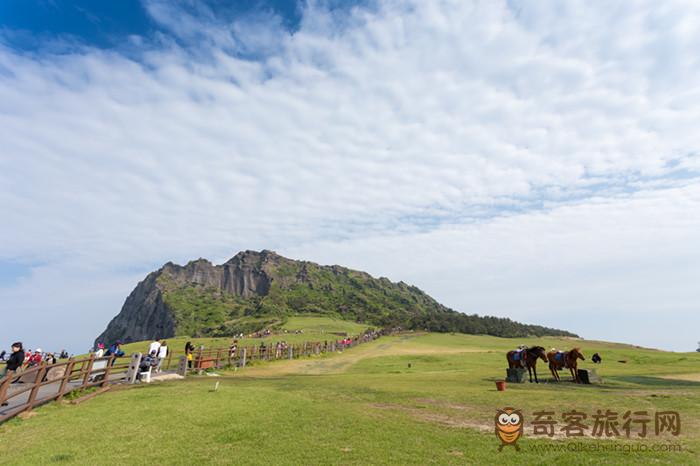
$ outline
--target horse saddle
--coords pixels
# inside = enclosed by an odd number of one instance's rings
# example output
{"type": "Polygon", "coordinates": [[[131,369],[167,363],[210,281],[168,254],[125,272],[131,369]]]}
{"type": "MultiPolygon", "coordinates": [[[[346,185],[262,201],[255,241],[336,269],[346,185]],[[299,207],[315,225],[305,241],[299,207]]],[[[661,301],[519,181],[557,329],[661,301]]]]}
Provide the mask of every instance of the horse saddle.
{"type": "Polygon", "coordinates": [[[513,360],[516,361],[522,361],[526,360],[527,356],[527,351],[523,349],[524,350],[515,350],[514,354],[513,355],[513,360]]]}
{"type": "Polygon", "coordinates": [[[565,366],[566,366],[566,353],[560,351],[555,354],[555,360],[565,366]]]}

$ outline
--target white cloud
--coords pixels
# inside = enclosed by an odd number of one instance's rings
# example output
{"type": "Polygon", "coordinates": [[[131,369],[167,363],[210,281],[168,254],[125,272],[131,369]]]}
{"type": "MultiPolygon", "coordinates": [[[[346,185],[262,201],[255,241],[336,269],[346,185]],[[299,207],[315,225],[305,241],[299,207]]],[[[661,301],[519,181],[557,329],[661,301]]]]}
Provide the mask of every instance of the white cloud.
{"type": "MultiPolygon", "coordinates": [[[[347,264],[414,283],[455,308],[471,312],[491,312],[567,327],[540,312],[602,310],[619,316],[631,311],[688,312],[697,298],[692,274],[698,271],[698,165],[700,98],[697,21],[700,9],[694,2],[639,3],[541,2],[534,4],[450,1],[388,2],[340,18],[312,3],[295,35],[284,34],[277,18],[264,15],[224,24],[207,11],[185,13],[164,2],[147,2],[149,14],[188,46],[162,36],[144,46],[138,59],[112,51],[84,49],[65,55],[25,55],[0,47],[0,208],[8,228],[0,230],[0,260],[42,261],[46,266],[20,287],[0,290],[0,300],[8,306],[22,304],[27,316],[40,316],[47,303],[33,295],[48,274],[62,286],[49,291],[56,308],[73,317],[88,313],[106,324],[134,283],[125,269],[205,256],[222,261],[239,249],[267,247],[329,262],[347,264]],[[93,300],[75,301],[74,278],[99,291],[93,300]],[[257,61],[234,56],[258,51],[257,61]],[[94,268],[103,269],[102,279],[94,278],[94,268]],[[72,279],[61,279],[63,270],[71,270],[72,279]]],[[[103,326],[90,322],[75,336],[88,342],[103,326]]],[[[595,338],[596,323],[575,330],[595,338]]],[[[635,339],[621,330],[620,339],[635,339]]],[[[2,329],[2,341],[13,338],[2,329]]]]}

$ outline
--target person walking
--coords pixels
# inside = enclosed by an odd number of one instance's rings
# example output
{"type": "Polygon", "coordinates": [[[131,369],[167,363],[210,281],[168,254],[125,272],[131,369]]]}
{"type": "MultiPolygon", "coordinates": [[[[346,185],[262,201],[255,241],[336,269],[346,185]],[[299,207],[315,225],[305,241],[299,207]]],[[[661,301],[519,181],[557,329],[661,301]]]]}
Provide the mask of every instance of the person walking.
{"type": "Polygon", "coordinates": [[[105,352],[103,343],[99,343],[97,346],[98,350],[94,353],[95,357],[96,358],[101,358],[103,357],[105,352]]]}
{"type": "Polygon", "coordinates": [[[160,344],[158,351],[158,359],[156,371],[157,373],[161,372],[162,364],[165,358],[168,356],[169,352],[167,345],[167,343],[164,339],[160,344]]]}

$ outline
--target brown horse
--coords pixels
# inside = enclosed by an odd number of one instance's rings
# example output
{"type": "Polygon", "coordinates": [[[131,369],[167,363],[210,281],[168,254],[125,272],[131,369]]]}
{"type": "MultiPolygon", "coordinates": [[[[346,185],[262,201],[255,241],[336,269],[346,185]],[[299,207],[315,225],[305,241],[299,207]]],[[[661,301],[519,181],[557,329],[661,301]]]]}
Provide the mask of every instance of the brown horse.
{"type": "Polygon", "coordinates": [[[525,349],[522,352],[513,350],[507,353],[507,360],[510,368],[514,368],[519,367],[528,369],[530,382],[532,383],[533,379],[533,371],[534,375],[535,383],[539,383],[537,377],[536,368],[537,360],[541,358],[544,362],[548,361],[545,349],[539,345],[534,347],[525,349]],[[515,354],[520,352],[520,360],[515,360],[515,354]]]}
{"type": "Polygon", "coordinates": [[[580,383],[577,370],[577,363],[578,359],[585,360],[585,358],[580,351],[580,348],[575,348],[567,352],[559,352],[554,349],[546,354],[549,361],[549,368],[556,381],[560,381],[560,377],[558,371],[564,368],[569,368],[575,383],[580,383]]]}

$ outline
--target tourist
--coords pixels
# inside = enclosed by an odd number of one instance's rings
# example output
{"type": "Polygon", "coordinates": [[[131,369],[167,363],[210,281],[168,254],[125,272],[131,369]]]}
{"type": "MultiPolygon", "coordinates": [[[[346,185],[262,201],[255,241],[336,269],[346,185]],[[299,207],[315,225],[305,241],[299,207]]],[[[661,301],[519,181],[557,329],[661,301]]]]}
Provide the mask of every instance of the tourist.
{"type": "Polygon", "coordinates": [[[157,356],[160,347],[161,345],[160,341],[158,339],[154,339],[154,341],[150,343],[149,347],[148,352],[149,355],[155,352],[157,356]]]}
{"type": "Polygon", "coordinates": [[[57,360],[54,354],[55,353],[47,353],[45,360],[47,363],[48,364],[52,365],[57,363],[57,360]]]}
{"type": "Polygon", "coordinates": [[[42,358],[42,350],[39,348],[35,350],[35,351],[30,357],[27,363],[29,367],[33,367],[37,366],[41,364],[42,358]]]}
{"type": "Polygon", "coordinates": [[[11,371],[14,372],[21,368],[24,362],[25,358],[25,354],[23,350],[23,346],[21,342],[13,343],[11,349],[12,353],[9,357],[0,377],[4,377],[8,373],[11,371]]]}
{"type": "Polygon", "coordinates": [[[193,359],[193,352],[195,349],[194,345],[189,341],[187,341],[185,347],[185,352],[188,368],[188,369],[192,369],[193,359]]]}
{"type": "MultiPolygon", "coordinates": [[[[22,366],[24,362],[25,356],[21,342],[16,342],[12,344],[11,349],[12,353],[8,359],[4,369],[2,371],[0,378],[4,377],[11,372],[13,373],[19,370],[22,366]]],[[[6,402],[1,405],[6,406],[9,404],[6,402]]]]}
{"type": "Polygon", "coordinates": [[[141,380],[141,373],[149,372],[149,370],[153,371],[153,367],[157,366],[158,362],[157,353],[154,351],[147,355],[142,358],[139,365],[139,371],[137,375],[137,380],[141,380]]]}
{"type": "Polygon", "coordinates": [[[7,353],[6,352],[5,350],[2,350],[2,352],[0,352],[0,361],[5,361],[5,357],[7,353]]]}
{"type": "Polygon", "coordinates": [[[157,355],[158,360],[157,361],[157,367],[156,372],[160,372],[161,370],[163,360],[168,356],[169,352],[167,345],[167,343],[164,339],[160,344],[157,355]]]}
{"type": "Polygon", "coordinates": [[[99,343],[97,346],[97,350],[94,354],[96,359],[97,358],[101,358],[104,356],[105,352],[104,345],[103,343],[99,343]]]}
{"type": "Polygon", "coordinates": [[[114,365],[116,361],[116,358],[121,357],[125,355],[125,351],[121,350],[121,346],[122,342],[118,339],[116,342],[112,344],[104,354],[104,356],[109,356],[114,355],[115,357],[112,361],[111,365],[114,365]]]}

